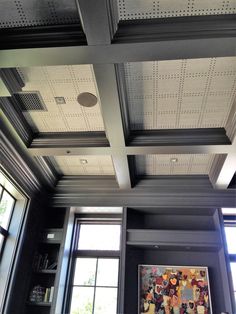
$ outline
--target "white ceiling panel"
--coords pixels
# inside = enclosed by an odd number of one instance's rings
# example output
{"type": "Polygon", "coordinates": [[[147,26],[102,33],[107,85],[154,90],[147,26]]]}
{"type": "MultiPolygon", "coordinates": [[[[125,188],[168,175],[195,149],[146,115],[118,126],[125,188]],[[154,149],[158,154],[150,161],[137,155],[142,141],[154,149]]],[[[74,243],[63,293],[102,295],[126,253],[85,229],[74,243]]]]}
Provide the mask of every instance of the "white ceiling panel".
{"type": "Polygon", "coordinates": [[[2,0],[0,4],[1,6],[0,24],[0,28],[28,27],[33,26],[57,25],[62,24],[70,24],[79,23],[79,16],[75,1],[73,0],[49,0],[45,1],[31,0],[2,0]]]}
{"type": "Polygon", "coordinates": [[[236,94],[236,57],[229,57],[225,58],[218,58],[164,61],[154,62],[125,63],[125,78],[127,93],[129,114],[131,129],[135,130],[142,129],[194,128],[225,127],[228,116],[236,94]]]}
{"type": "Polygon", "coordinates": [[[174,0],[117,0],[119,17],[120,20],[146,19],[170,17],[187,16],[212,15],[231,14],[236,13],[236,0],[174,0]]]}
{"type": "Polygon", "coordinates": [[[177,154],[175,155],[155,155],[137,156],[135,157],[136,169],[138,175],[208,175],[215,155],[199,154],[192,155],[182,154],[177,154]],[[176,162],[172,162],[171,159],[176,159],[176,162]]]}
{"type": "Polygon", "coordinates": [[[56,168],[58,172],[64,175],[115,175],[111,156],[80,156],[55,156],[53,161],[56,168]],[[87,163],[81,163],[86,159],[87,163]]]}
{"type": "Polygon", "coordinates": [[[39,91],[46,107],[47,111],[40,111],[36,112],[32,111],[24,112],[26,118],[34,132],[62,132],[85,131],[99,131],[104,130],[103,120],[100,109],[99,97],[93,71],[93,67],[90,65],[75,65],[73,66],[57,66],[43,67],[19,68],[18,71],[25,83],[24,92],[39,91]],[[84,92],[88,92],[94,94],[98,97],[98,103],[93,107],[82,107],[77,101],[77,96],[84,92]],[[66,103],[58,105],[55,100],[55,97],[64,97],[66,103]]]}

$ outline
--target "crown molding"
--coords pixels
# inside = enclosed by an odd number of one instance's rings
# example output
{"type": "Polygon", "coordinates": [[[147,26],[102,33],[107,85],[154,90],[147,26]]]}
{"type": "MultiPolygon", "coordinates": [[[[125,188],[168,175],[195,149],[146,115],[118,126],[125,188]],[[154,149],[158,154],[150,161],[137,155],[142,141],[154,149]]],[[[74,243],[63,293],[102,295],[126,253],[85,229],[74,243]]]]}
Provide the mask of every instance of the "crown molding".
{"type": "Polygon", "coordinates": [[[200,128],[198,129],[179,129],[157,130],[143,130],[131,131],[129,136],[128,141],[129,146],[153,146],[184,145],[230,145],[230,141],[226,134],[225,128],[200,128]]]}
{"type": "Polygon", "coordinates": [[[1,41],[0,42],[0,49],[19,49],[26,48],[49,47],[74,46],[86,45],[86,38],[84,34],[82,29],[81,24],[73,24],[71,25],[42,26],[28,27],[17,28],[9,29],[1,29],[0,32],[1,41]]]}
{"type": "Polygon", "coordinates": [[[33,137],[33,133],[19,107],[16,101],[13,97],[0,97],[0,107],[12,126],[16,131],[23,142],[27,147],[32,141],[33,137]]]}
{"type": "Polygon", "coordinates": [[[49,186],[55,186],[61,176],[58,174],[54,166],[49,157],[35,156],[35,160],[43,175],[45,180],[47,180],[49,186]]]}
{"type": "Polygon", "coordinates": [[[38,166],[33,158],[29,154],[24,144],[21,140],[16,132],[12,127],[4,114],[1,114],[0,119],[1,128],[0,131],[0,137],[2,146],[1,165],[6,172],[16,181],[19,186],[21,186],[25,193],[29,196],[33,195],[33,194],[46,189],[52,191],[54,186],[52,184],[38,166]]]}
{"type": "Polygon", "coordinates": [[[8,68],[4,69],[0,69],[0,77],[9,91],[10,95],[12,95],[15,93],[21,92],[25,84],[24,83],[18,72],[15,68],[8,68]]]}
{"type": "Polygon", "coordinates": [[[193,38],[197,39],[200,38],[228,37],[236,35],[236,31],[235,14],[230,14],[226,15],[192,16],[145,19],[129,20],[119,21],[118,25],[118,29],[113,39],[113,43],[119,43],[142,42],[167,40],[179,40],[193,38]]]}

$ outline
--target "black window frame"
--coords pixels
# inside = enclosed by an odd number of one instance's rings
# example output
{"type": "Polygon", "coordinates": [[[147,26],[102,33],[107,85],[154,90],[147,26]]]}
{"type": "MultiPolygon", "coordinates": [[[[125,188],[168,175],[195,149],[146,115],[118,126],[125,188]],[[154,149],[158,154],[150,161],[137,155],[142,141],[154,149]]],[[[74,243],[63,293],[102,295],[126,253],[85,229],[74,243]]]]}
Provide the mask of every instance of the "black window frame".
{"type": "MultiPolygon", "coordinates": [[[[65,307],[66,309],[66,313],[70,313],[72,301],[73,283],[77,258],[116,258],[119,260],[118,271],[117,297],[117,301],[119,300],[120,290],[120,275],[121,259],[122,221],[122,215],[118,214],[98,214],[94,215],[90,214],[84,214],[82,215],[75,215],[74,230],[74,234],[72,244],[71,256],[71,260],[69,268],[69,278],[67,288],[67,294],[65,307]],[[80,227],[82,224],[101,225],[101,224],[108,225],[120,225],[120,243],[119,250],[84,250],[78,249],[79,237],[80,231],[80,227]]],[[[117,314],[118,312],[118,301],[117,303],[117,314]]]]}
{"type": "Polygon", "coordinates": [[[3,228],[0,224],[0,233],[3,237],[3,241],[4,242],[0,243],[0,262],[3,253],[5,244],[7,239],[9,235],[9,228],[11,221],[13,213],[16,203],[17,200],[16,199],[1,183],[0,186],[2,190],[0,192],[0,202],[1,202],[3,195],[4,191],[5,191],[11,196],[14,201],[13,205],[12,206],[10,215],[7,227],[5,228],[3,228]]]}
{"type": "MultiPolygon", "coordinates": [[[[225,227],[235,227],[236,230],[236,214],[223,214],[224,226],[225,227]]],[[[228,254],[229,259],[230,263],[236,263],[236,253],[231,253],[227,252],[228,254]]],[[[236,291],[236,287],[233,286],[233,291],[235,297],[236,291]]],[[[227,243],[227,237],[226,239],[226,245],[227,243]]],[[[236,303],[236,300],[235,301],[236,303]]]]}

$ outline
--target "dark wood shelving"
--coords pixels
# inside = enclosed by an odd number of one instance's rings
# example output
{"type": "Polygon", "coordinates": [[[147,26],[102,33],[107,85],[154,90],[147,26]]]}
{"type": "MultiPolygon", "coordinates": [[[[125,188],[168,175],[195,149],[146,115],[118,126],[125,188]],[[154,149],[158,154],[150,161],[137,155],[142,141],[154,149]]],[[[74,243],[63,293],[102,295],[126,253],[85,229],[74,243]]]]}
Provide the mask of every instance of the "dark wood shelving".
{"type": "Polygon", "coordinates": [[[41,306],[50,307],[51,306],[51,302],[29,302],[31,301],[27,302],[27,305],[32,306],[41,306]]]}

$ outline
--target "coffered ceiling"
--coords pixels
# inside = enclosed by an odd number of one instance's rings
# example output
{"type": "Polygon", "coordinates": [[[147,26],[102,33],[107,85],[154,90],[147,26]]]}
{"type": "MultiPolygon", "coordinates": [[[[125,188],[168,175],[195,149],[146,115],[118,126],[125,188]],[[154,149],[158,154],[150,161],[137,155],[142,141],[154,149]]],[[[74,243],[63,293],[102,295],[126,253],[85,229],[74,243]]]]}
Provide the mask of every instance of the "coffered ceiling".
{"type": "Polygon", "coordinates": [[[24,92],[32,92],[39,91],[45,108],[44,110],[30,110],[23,113],[34,132],[72,132],[79,131],[83,132],[88,131],[99,131],[104,130],[104,126],[100,108],[99,102],[93,107],[88,108],[80,106],[77,100],[77,97],[80,93],[87,92],[91,93],[99,97],[93,71],[92,65],[78,65],[74,66],[60,66],[42,67],[20,68],[17,69],[25,85],[22,90],[24,92]],[[57,104],[56,99],[58,97],[64,97],[64,103],[60,104],[57,104]]]}
{"type": "Polygon", "coordinates": [[[176,1],[168,0],[117,0],[119,12],[119,18],[122,20],[149,19],[156,18],[173,17],[186,16],[190,16],[209,15],[232,14],[236,13],[236,1],[234,0],[224,1],[226,0],[174,0],[176,1]]]}
{"type": "Polygon", "coordinates": [[[187,0],[169,1],[135,1],[131,0],[97,1],[93,0],[32,2],[26,1],[4,1],[1,5],[2,12],[12,11],[7,21],[4,14],[0,14],[0,33],[2,40],[0,44],[1,89],[0,102],[2,111],[18,134],[38,167],[48,176],[50,171],[56,178],[59,188],[62,180],[83,180],[90,176],[99,187],[99,180],[115,180],[121,190],[133,190],[140,180],[164,178],[189,178],[198,180],[200,176],[209,179],[213,188],[227,189],[236,171],[236,26],[235,18],[236,0],[198,1],[187,0]],[[97,105],[90,107],[79,105],[77,97],[82,93],[90,93],[97,97],[97,105]]]}

